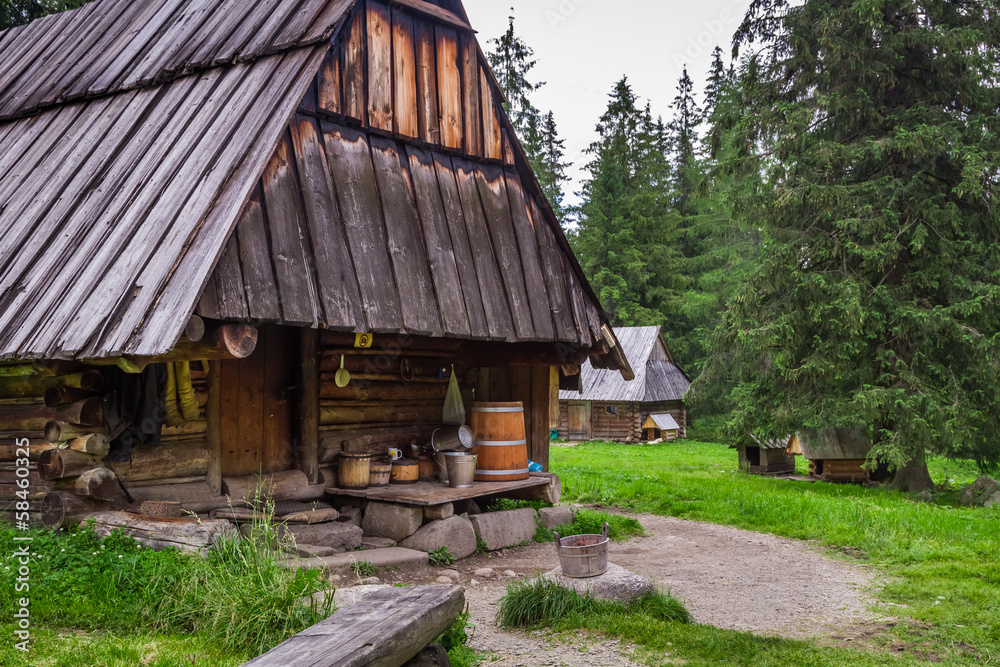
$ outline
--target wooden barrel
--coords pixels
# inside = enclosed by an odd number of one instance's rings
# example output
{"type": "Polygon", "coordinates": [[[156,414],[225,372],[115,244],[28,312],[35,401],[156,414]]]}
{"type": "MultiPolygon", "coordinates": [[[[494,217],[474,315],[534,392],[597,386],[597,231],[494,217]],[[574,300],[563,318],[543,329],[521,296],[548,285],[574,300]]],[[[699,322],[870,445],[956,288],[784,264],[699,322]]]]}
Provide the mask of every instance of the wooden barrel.
{"type": "Polygon", "coordinates": [[[370,482],[370,454],[340,453],[339,458],[338,479],[340,488],[353,489],[367,489],[370,482]]]}
{"type": "Polygon", "coordinates": [[[392,467],[391,463],[383,462],[376,462],[372,461],[370,464],[370,469],[369,482],[370,486],[389,486],[392,467]]]}
{"type": "Polygon", "coordinates": [[[478,456],[475,481],[509,481],[527,479],[529,475],[523,406],[522,402],[480,402],[471,404],[469,415],[470,425],[476,437],[476,446],[472,449],[478,456]]]}
{"type": "Polygon", "coordinates": [[[390,481],[391,484],[413,484],[419,482],[419,466],[417,460],[403,459],[399,459],[392,462],[390,481]]]}

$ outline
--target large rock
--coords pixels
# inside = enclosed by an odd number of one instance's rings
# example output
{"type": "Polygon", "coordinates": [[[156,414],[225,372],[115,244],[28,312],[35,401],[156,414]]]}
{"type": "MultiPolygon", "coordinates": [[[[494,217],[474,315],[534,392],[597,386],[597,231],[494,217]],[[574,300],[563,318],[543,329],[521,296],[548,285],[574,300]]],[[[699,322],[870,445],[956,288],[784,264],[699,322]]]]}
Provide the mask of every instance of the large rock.
{"type": "Polygon", "coordinates": [[[448,519],[455,514],[453,503],[444,503],[444,504],[425,507],[423,510],[425,520],[432,521],[448,519]]]}
{"type": "Polygon", "coordinates": [[[338,552],[349,551],[360,547],[363,533],[361,529],[350,523],[334,522],[319,524],[286,524],[280,525],[279,530],[282,535],[291,535],[297,545],[308,545],[333,548],[338,552]]]}
{"type": "Polygon", "coordinates": [[[449,554],[458,559],[462,559],[472,555],[475,551],[477,544],[475,531],[470,520],[461,516],[453,516],[446,519],[432,522],[423,526],[412,535],[401,542],[401,547],[428,552],[447,546],[449,554]]]}
{"type": "Polygon", "coordinates": [[[595,597],[626,602],[655,591],[655,587],[652,582],[617,565],[609,562],[605,573],[596,577],[582,578],[574,578],[563,575],[561,566],[539,577],[558,583],[581,593],[589,593],[595,597]]]}
{"type": "Polygon", "coordinates": [[[338,521],[351,523],[359,527],[362,527],[363,513],[359,508],[353,507],[344,507],[341,511],[338,521]]]}
{"type": "Polygon", "coordinates": [[[532,541],[537,529],[536,512],[532,507],[513,510],[485,513],[470,517],[475,531],[485,543],[487,550],[494,551],[532,541]]]}
{"type": "Polygon", "coordinates": [[[574,519],[574,514],[571,508],[567,506],[556,506],[558,507],[544,508],[539,510],[538,514],[540,523],[548,530],[552,530],[559,526],[572,523],[574,519]]]}
{"type": "Polygon", "coordinates": [[[959,501],[961,505],[970,507],[977,506],[990,507],[1000,503],[1000,482],[992,478],[984,476],[978,479],[970,485],[966,487],[960,492],[959,501]]]}
{"type": "Polygon", "coordinates": [[[386,537],[399,542],[415,533],[420,527],[423,521],[423,512],[422,508],[389,503],[372,502],[367,506],[362,523],[364,534],[386,537]]]}

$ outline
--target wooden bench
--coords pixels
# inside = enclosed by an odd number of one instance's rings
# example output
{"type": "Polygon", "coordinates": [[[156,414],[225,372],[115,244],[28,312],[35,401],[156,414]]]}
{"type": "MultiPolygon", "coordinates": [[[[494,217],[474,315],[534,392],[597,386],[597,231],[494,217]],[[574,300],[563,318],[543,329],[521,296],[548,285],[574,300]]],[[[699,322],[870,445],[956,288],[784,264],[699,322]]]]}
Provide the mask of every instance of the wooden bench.
{"type": "Polygon", "coordinates": [[[461,586],[419,586],[380,590],[292,637],[268,652],[246,663],[243,667],[400,667],[451,626],[465,607],[464,590],[461,586]]]}

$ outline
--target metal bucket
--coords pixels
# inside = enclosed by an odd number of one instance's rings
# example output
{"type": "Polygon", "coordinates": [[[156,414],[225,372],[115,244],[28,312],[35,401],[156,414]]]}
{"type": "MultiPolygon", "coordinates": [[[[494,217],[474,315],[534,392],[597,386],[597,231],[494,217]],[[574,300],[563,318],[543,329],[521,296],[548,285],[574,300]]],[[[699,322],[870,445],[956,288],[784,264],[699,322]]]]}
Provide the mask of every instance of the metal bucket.
{"type": "Polygon", "coordinates": [[[555,544],[562,571],[565,576],[577,578],[584,578],[597,576],[603,574],[607,570],[609,538],[609,524],[604,522],[602,535],[590,534],[585,534],[561,538],[554,531],[555,544]]]}
{"type": "Polygon", "coordinates": [[[432,434],[431,439],[431,446],[435,452],[448,451],[459,451],[468,450],[475,446],[476,442],[475,434],[471,428],[465,425],[456,427],[448,427],[436,429],[432,434]]]}
{"type": "Polygon", "coordinates": [[[450,488],[469,488],[473,486],[476,466],[477,456],[473,454],[468,454],[453,452],[449,452],[445,454],[448,479],[450,488]]]}
{"type": "Polygon", "coordinates": [[[437,471],[439,481],[444,484],[448,484],[448,474],[446,462],[446,452],[438,452],[434,454],[434,459],[437,471]]]}

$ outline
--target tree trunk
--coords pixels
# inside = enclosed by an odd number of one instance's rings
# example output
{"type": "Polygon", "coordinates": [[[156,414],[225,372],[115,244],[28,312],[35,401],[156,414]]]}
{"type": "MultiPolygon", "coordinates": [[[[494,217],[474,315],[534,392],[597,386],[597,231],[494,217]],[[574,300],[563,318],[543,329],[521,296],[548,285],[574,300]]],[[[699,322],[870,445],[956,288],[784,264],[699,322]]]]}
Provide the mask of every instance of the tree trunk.
{"type": "Polygon", "coordinates": [[[906,465],[898,468],[892,481],[889,485],[890,488],[903,492],[918,493],[922,491],[935,488],[928,471],[925,451],[920,449],[906,465]]]}

